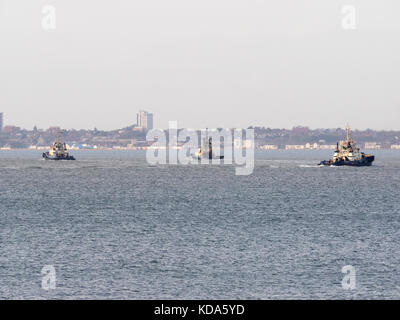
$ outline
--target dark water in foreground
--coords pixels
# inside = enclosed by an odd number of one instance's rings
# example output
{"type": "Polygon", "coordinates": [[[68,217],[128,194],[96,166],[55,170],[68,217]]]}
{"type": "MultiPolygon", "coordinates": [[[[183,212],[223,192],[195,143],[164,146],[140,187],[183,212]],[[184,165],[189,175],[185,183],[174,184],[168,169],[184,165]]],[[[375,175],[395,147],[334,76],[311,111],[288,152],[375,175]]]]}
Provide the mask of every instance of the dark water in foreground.
{"type": "Polygon", "coordinates": [[[390,151],[375,152],[377,160],[371,168],[322,168],[314,166],[318,161],[330,157],[331,152],[308,151],[289,152],[277,151],[258,153],[254,173],[249,176],[235,176],[232,166],[149,166],[141,152],[73,152],[79,160],[74,162],[49,162],[40,159],[40,152],[22,151],[1,151],[0,157],[0,298],[14,299],[27,298],[145,298],[286,299],[309,298],[348,299],[381,298],[400,299],[400,201],[399,194],[400,172],[400,152],[390,151]],[[55,265],[57,289],[48,291],[41,289],[41,270],[44,265],[55,265]],[[342,276],[341,268],[349,264],[356,268],[357,288],[351,292],[341,287],[342,276]]]}

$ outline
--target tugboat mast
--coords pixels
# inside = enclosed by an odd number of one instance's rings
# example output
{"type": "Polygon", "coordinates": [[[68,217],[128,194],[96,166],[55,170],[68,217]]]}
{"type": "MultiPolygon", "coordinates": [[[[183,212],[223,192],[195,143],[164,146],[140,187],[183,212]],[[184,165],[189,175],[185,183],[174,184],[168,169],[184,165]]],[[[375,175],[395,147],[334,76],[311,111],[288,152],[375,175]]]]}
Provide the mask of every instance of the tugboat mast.
{"type": "Polygon", "coordinates": [[[350,141],[350,127],[348,123],[346,127],[347,142],[349,145],[350,141]]]}

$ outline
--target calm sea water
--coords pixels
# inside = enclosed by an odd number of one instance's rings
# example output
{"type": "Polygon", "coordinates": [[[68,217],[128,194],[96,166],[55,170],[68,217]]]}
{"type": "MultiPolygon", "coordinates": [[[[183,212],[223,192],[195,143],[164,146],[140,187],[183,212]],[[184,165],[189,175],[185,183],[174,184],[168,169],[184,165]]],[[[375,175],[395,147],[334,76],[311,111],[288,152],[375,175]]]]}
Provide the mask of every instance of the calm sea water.
{"type": "Polygon", "coordinates": [[[211,298],[216,299],[299,299],[400,298],[400,199],[399,195],[400,173],[400,151],[376,151],[377,161],[369,168],[335,168],[314,166],[320,160],[331,157],[331,152],[313,151],[274,151],[257,153],[254,173],[249,176],[235,176],[233,166],[167,166],[153,166],[146,163],[143,152],[72,152],[80,160],[69,162],[41,161],[40,152],[28,151],[0,151],[0,298],[12,299],[33,298],[70,299],[74,298],[189,299],[211,298]],[[43,290],[41,270],[44,265],[53,265],[56,271],[56,290],[43,290]],[[351,291],[342,289],[341,282],[344,275],[341,270],[347,264],[356,268],[356,289],[351,291]]]}

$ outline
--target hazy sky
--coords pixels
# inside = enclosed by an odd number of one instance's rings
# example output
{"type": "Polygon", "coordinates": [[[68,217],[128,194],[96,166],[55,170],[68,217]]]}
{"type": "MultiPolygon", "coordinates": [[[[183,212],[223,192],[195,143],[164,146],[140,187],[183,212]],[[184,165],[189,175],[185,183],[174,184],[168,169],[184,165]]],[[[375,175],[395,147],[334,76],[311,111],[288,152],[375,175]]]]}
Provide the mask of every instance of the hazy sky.
{"type": "Polygon", "coordinates": [[[36,125],[42,128],[57,125],[66,128],[86,128],[113,129],[135,124],[138,109],[144,109],[155,113],[155,126],[165,128],[169,120],[178,120],[178,127],[246,127],[250,125],[290,128],[298,124],[313,127],[343,127],[348,121],[354,128],[400,129],[400,2],[396,0],[348,0],[344,1],[298,0],[112,0],[0,0],[0,111],[5,113],[5,123],[30,128],[36,125]],[[42,8],[46,4],[56,8],[56,29],[45,31],[42,27],[42,8]],[[342,29],[343,5],[353,5],[356,10],[356,30],[342,29]]]}

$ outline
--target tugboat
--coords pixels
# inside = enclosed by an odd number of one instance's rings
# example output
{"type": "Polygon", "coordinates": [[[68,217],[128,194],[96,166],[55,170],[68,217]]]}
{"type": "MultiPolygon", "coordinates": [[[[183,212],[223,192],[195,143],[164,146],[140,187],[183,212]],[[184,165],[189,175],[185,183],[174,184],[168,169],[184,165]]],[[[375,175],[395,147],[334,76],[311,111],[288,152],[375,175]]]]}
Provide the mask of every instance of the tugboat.
{"type": "Polygon", "coordinates": [[[46,160],[75,160],[75,158],[68,153],[65,143],[60,141],[58,136],[56,140],[53,144],[53,145],[49,151],[42,154],[42,157],[46,160]]]}
{"type": "Polygon", "coordinates": [[[337,143],[337,147],[334,154],[333,159],[329,160],[321,161],[319,165],[326,166],[370,166],[375,159],[374,155],[367,154],[360,152],[360,148],[357,148],[355,143],[350,137],[350,128],[348,125],[346,128],[346,140],[343,140],[337,143]]]}
{"type": "Polygon", "coordinates": [[[202,146],[198,150],[193,157],[198,160],[200,160],[204,158],[207,159],[211,160],[214,159],[224,159],[224,156],[216,156],[213,151],[212,142],[212,138],[210,137],[207,143],[207,138],[205,138],[202,146]]]}

